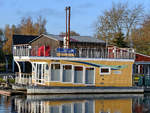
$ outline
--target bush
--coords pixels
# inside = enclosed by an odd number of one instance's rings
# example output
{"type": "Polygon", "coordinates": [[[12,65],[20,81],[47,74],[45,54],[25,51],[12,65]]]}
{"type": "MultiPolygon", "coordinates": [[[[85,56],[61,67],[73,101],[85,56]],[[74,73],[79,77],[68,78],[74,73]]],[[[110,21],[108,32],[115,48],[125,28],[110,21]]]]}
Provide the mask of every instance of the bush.
{"type": "Polygon", "coordinates": [[[2,78],[0,78],[0,82],[2,83],[7,82],[2,78]]]}
{"type": "Polygon", "coordinates": [[[15,83],[15,79],[10,79],[9,77],[8,81],[9,83],[14,84],[15,83]]]}

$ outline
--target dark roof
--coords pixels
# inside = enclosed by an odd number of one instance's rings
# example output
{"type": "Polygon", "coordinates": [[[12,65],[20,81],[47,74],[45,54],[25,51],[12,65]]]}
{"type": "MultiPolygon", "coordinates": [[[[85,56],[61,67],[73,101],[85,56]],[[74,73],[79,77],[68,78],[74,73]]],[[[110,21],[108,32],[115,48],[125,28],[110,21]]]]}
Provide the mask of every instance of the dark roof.
{"type": "Polygon", "coordinates": [[[35,36],[32,35],[13,35],[13,45],[26,44],[27,44],[31,41],[35,39],[37,37],[39,37],[34,35],[35,36]]]}
{"type": "MultiPolygon", "coordinates": [[[[105,41],[99,39],[94,37],[88,36],[70,36],[70,41],[73,42],[81,42],[94,43],[105,43],[105,41]]],[[[63,36],[50,34],[46,35],[42,34],[47,37],[55,40],[62,41],[64,40],[64,37],[63,36]]],[[[43,35],[40,36],[35,39],[29,42],[31,42],[31,43],[35,40],[41,37],[43,35]]]]}
{"type": "MultiPolygon", "coordinates": [[[[105,41],[99,39],[94,37],[88,36],[70,36],[70,41],[73,42],[84,42],[97,43],[105,43],[105,41]]],[[[57,39],[55,40],[63,41],[64,39],[65,38],[59,35],[54,35],[50,34],[46,36],[51,37],[57,39]]]]}

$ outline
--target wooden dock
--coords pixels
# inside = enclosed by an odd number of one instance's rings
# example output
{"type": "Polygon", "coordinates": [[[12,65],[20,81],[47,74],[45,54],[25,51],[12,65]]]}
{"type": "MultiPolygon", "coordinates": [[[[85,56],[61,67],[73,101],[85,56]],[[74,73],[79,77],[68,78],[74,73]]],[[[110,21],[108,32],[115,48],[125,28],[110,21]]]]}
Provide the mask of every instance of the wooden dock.
{"type": "Polygon", "coordinates": [[[3,95],[10,96],[15,95],[19,95],[26,94],[26,92],[25,91],[21,91],[9,89],[9,90],[4,89],[0,89],[0,94],[3,95]]]}

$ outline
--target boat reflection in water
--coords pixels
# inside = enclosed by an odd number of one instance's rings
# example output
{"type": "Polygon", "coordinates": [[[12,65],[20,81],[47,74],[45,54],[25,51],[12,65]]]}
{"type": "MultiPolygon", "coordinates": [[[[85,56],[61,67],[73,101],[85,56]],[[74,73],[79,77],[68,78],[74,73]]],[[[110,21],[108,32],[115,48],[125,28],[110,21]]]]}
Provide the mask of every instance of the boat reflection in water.
{"type": "MultiPolygon", "coordinates": [[[[128,97],[122,96],[124,97],[117,97],[119,96],[113,97],[108,96],[98,98],[98,97],[94,99],[90,98],[81,98],[83,97],[79,95],[75,96],[79,98],[78,99],[72,98],[72,99],[68,97],[70,96],[74,97],[73,96],[67,95],[63,96],[61,95],[55,96],[57,95],[53,95],[49,96],[27,96],[27,99],[21,98],[14,98],[15,110],[16,112],[21,113],[144,113],[141,111],[144,111],[143,105],[139,102],[143,100],[143,97],[142,97],[138,95],[138,97],[128,97]],[[70,99],[64,99],[67,98],[67,97],[70,99]]],[[[145,109],[147,111],[150,109],[145,109]]]]}

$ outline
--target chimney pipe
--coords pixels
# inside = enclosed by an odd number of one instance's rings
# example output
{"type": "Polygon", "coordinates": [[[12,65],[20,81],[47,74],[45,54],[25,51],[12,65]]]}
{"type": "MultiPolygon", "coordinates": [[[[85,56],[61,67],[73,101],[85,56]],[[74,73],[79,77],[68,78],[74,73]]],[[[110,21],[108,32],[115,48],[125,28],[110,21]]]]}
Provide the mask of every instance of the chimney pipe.
{"type": "Polygon", "coordinates": [[[69,49],[70,37],[70,13],[71,7],[70,6],[68,7],[69,13],[68,17],[69,15],[68,20],[68,47],[69,49]]]}
{"type": "Polygon", "coordinates": [[[67,14],[68,16],[67,11],[67,7],[65,8],[66,12],[66,39],[65,37],[66,41],[65,39],[66,44],[64,45],[67,45],[67,38],[68,40],[67,35],[68,33],[67,28],[68,30],[67,25],[67,17],[68,19],[67,14]]]}
{"type": "Polygon", "coordinates": [[[71,7],[69,6],[65,8],[66,12],[66,37],[65,40],[66,38],[65,42],[67,42],[65,44],[67,48],[69,48],[70,36],[70,11],[71,7]],[[68,13],[69,13],[69,14],[68,15],[68,13]]]}

